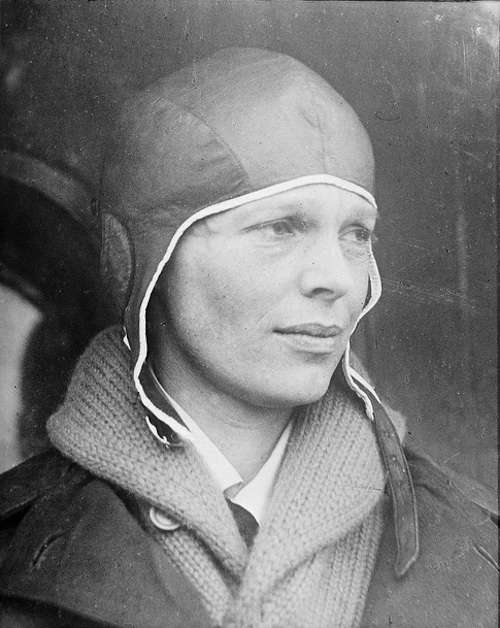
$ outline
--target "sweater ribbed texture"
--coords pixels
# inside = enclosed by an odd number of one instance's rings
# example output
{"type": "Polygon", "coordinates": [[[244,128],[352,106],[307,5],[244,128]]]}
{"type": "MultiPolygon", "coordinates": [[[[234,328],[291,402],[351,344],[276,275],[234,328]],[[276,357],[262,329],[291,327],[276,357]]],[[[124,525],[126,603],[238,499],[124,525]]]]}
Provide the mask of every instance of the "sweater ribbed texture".
{"type": "Polygon", "coordinates": [[[322,400],[305,408],[296,418],[266,516],[249,554],[224,498],[192,446],[166,449],[154,439],[144,423],[145,412],[138,400],[131,379],[129,356],[116,327],[99,334],[81,359],[70,384],[65,403],[49,421],[49,435],[53,444],[62,452],[99,477],[128,490],[144,505],[146,527],[170,558],[196,587],[215,624],[239,628],[262,627],[323,627],[356,628],[360,623],[381,533],[380,499],[385,485],[383,471],[371,425],[350,392],[334,384],[322,400]],[[151,504],[181,523],[177,531],[161,532],[146,517],[151,504]]]}

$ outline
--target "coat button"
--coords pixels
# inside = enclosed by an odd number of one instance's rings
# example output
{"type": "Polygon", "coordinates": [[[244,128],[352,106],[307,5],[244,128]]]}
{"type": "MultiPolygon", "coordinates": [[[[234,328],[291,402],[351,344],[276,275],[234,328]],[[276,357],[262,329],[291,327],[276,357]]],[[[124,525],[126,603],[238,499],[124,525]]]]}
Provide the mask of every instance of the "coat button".
{"type": "Polygon", "coordinates": [[[149,511],[149,516],[152,523],[159,529],[165,531],[173,531],[179,528],[180,524],[155,507],[151,507],[149,511]]]}

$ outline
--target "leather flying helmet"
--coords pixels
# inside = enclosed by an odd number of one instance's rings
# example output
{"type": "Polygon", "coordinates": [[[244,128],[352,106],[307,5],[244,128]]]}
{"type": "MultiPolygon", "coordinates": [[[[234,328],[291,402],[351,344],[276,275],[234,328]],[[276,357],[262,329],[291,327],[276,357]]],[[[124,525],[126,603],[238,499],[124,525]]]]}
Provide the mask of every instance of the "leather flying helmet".
{"type": "MultiPolygon", "coordinates": [[[[322,78],[298,61],[286,55],[256,48],[227,48],[190,65],[150,85],[125,102],[107,147],[100,202],[103,233],[102,267],[106,282],[116,299],[123,317],[126,341],[131,351],[135,384],[144,405],[161,422],[181,434],[185,431],[172,416],[160,409],[145,389],[145,365],[148,354],[146,327],[147,306],[155,285],[176,244],[188,227],[203,217],[288,190],[316,183],[333,185],[359,195],[374,206],[374,163],[371,145],[367,133],[350,105],[322,78]]],[[[365,402],[367,413],[371,414],[370,401],[355,382],[361,378],[349,364],[348,348],[342,363],[347,382],[365,402]]],[[[362,314],[374,305],[380,295],[380,281],[375,261],[370,255],[370,299],[362,314]]]]}

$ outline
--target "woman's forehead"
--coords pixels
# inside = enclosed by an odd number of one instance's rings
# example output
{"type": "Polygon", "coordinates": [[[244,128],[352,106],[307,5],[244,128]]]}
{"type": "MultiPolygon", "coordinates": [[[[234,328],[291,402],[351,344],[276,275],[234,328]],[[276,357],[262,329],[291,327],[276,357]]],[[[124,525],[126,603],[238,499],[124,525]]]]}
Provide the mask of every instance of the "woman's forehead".
{"type": "Polygon", "coordinates": [[[273,217],[290,213],[304,214],[304,216],[321,213],[325,215],[345,215],[372,220],[377,219],[377,210],[369,201],[355,193],[332,185],[319,184],[305,186],[295,189],[284,191],[265,198],[245,203],[234,208],[209,217],[203,221],[209,229],[216,229],[218,225],[231,223],[235,225],[246,220],[258,218],[264,220],[268,217],[273,217]]]}

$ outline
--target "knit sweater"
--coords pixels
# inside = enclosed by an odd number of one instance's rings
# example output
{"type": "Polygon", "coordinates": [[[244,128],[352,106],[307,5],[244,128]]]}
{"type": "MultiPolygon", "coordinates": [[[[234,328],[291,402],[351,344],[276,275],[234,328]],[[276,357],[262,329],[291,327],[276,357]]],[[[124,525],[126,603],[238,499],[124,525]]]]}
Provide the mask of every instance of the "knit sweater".
{"type": "Polygon", "coordinates": [[[297,413],[270,504],[251,550],[247,550],[224,498],[191,445],[167,449],[152,437],[144,422],[144,412],[132,384],[128,351],[121,342],[118,327],[99,334],[81,359],[68,390],[66,401],[48,423],[52,444],[89,471],[133,494],[143,509],[145,524],[163,549],[196,587],[215,625],[246,627],[268,626],[359,627],[382,528],[380,502],[384,487],[384,475],[371,425],[350,391],[335,379],[325,397],[297,413]],[[165,533],[155,528],[146,516],[151,504],[179,522],[180,528],[165,533]]]}

